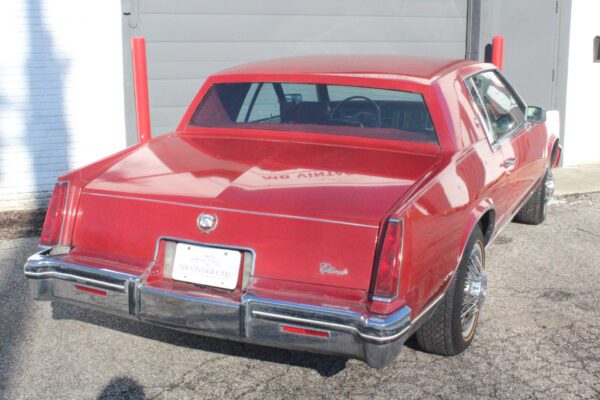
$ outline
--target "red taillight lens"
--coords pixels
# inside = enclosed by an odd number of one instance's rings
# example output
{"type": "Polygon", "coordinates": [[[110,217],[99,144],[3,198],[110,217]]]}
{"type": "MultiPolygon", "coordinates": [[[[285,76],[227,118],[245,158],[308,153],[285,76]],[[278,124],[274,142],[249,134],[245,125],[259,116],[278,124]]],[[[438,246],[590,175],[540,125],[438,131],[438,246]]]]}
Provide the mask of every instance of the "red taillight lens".
{"type": "Polygon", "coordinates": [[[59,241],[61,229],[64,218],[67,192],[67,183],[62,182],[56,184],[49,204],[45,219],[44,225],[42,231],[40,243],[47,246],[57,245],[59,241]]]}
{"type": "Polygon", "coordinates": [[[403,223],[402,219],[390,219],[387,224],[380,251],[378,262],[376,266],[376,275],[373,287],[373,300],[389,300],[398,295],[400,273],[402,261],[403,223]]]}

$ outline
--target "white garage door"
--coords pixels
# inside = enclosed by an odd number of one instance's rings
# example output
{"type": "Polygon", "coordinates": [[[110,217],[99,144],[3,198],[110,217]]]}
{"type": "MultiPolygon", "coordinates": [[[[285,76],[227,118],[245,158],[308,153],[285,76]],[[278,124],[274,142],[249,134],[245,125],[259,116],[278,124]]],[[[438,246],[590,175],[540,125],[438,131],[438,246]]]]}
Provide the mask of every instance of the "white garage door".
{"type": "Polygon", "coordinates": [[[186,107],[206,77],[212,73],[230,66],[254,60],[306,54],[361,53],[381,53],[464,58],[465,50],[467,0],[398,0],[386,1],[356,0],[257,0],[207,1],[185,0],[125,0],[123,12],[130,13],[123,18],[128,144],[136,142],[135,111],[131,81],[130,39],[139,35],[146,37],[147,44],[152,131],[154,135],[174,130],[186,107]]]}

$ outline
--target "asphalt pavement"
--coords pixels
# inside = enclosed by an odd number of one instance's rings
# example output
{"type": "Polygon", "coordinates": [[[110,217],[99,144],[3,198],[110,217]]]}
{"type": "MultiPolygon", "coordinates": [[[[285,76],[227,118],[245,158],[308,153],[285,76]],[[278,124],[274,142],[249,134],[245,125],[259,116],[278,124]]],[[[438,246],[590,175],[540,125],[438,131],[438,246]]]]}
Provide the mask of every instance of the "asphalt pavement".
{"type": "Polygon", "coordinates": [[[510,225],[487,252],[489,291],[476,338],[470,349],[458,357],[446,358],[421,352],[409,341],[396,362],[382,370],[373,370],[360,361],[270,348],[184,334],[68,305],[32,301],[21,269],[26,257],[36,250],[38,238],[0,240],[0,399],[121,399],[185,399],[224,398],[229,399],[352,398],[377,399],[404,398],[508,399],[519,398],[600,399],[600,193],[559,198],[551,203],[547,220],[542,226],[510,225]]]}

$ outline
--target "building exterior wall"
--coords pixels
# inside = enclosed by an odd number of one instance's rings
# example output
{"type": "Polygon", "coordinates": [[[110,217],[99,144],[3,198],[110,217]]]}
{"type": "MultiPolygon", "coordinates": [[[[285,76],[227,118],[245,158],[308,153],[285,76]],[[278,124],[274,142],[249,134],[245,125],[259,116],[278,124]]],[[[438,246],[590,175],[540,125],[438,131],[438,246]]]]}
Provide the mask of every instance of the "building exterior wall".
{"type": "Polygon", "coordinates": [[[185,0],[164,1],[160,0],[123,0],[124,11],[130,14],[123,22],[126,94],[128,144],[136,143],[135,110],[131,81],[130,38],[141,34],[146,38],[148,63],[151,116],[153,135],[169,132],[175,129],[185,109],[207,76],[214,72],[235,65],[255,60],[306,54],[381,53],[461,58],[465,56],[467,0],[386,0],[376,1],[354,0],[260,0],[256,1],[234,0],[225,2],[185,0]]]}
{"type": "Polygon", "coordinates": [[[480,59],[483,60],[487,49],[488,57],[492,38],[496,35],[501,35],[505,38],[504,53],[504,65],[503,72],[514,85],[527,103],[549,109],[556,109],[557,105],[554,96],[556,78],[556,63],[558,52],[559,13],[563,10],[556,7],[556,0],[537,0],[533,1],[513,0],[481,0],[482,11],[480,47],[480,59]]]}
{"type": "Polygon", "coordinates": [[[67,171],[119,150],[125,146],[123,70],[120,5],[114,1],[82,2],[66,0],[21,0],[0,2],[0,108],[0,210],[43,207],[57,177],[67,171]]]}
{"type": "Polygon", "coordinates": [[[600,108],[600,62],[593,62],[593,41],[596,36],[600,36],[600,1],[572,1],[568,64],[568,76],[566,100],[566,110],[564,142],[564,165],[572,165],[594,163],[600,163],[600,126],[597,121],[600,108]]]}

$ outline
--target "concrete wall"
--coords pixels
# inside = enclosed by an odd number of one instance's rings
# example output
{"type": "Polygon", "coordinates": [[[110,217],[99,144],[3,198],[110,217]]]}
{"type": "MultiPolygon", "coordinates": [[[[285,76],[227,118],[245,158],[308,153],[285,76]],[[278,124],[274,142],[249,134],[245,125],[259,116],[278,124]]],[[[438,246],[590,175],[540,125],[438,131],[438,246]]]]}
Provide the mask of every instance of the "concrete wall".
{"type": "MultiPolygon", "coordinates": [[[[306,54],[365,53],[380,53],[463,58],[465,54],[467,0],[303,0],[234,0],[228,1],[164,0],[122,0],[124,8],[131,14],[123,20],[125,68],[125,83],[129,85],[131,75],[130,38],[137,35],[145,35],[147,43],[152,134],[166,133],[175,129],[186,107],[207,76],[214,72],[235,65],[255,60],[306,54]]],[[[135,111],[132,87],[128,86],[126,96],[128,143],[136,143],[135,111]]]]}
{"type": "Polygon", "coordinates": [[[566,112],[564,142],[564,165],[570,165],[594,163],[600,163],[600,126],[597,121],[600,110],[600,63],[593,63],[593,39],[600,34],[600,1],[572,1],[571,24],[569,44],[567,92],[566,101],[566,112]]]}
{"type": "Polygon", "coordinates": [[[19,0],[0,2],[0,210],[33,208],[44,205],[57,177],[67,171],[119,150],[125,146],[123,71],[120,5],[116,1],[19,0]]]}

